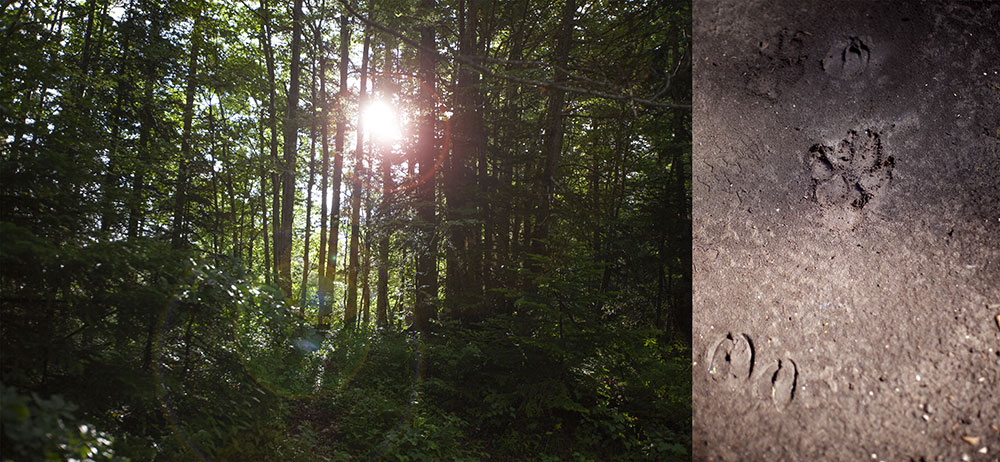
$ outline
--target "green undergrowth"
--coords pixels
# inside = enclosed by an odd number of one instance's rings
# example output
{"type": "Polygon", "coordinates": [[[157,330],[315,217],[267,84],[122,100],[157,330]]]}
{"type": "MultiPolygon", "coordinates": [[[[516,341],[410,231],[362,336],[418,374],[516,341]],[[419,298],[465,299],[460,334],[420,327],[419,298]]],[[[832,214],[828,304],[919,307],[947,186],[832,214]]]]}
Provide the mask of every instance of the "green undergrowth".
{"type": "MultiPolygon", "coordinates": [[[[604,326],[599,316],[559,325],[536,321],[553,316],[542,302],[519,308],[519,313],[494,316],[476,323],[440,322],[429,333],[364,328],[317,331],[299,318],[274,289],[247,284],[229,271],[189,262],[183,280],[162,280],[163,308],[157,318],[140,318],[127,338],[93,334],[62,346],[83,362],[47,365],[40,385],[4,384],[2,460],[128,460],[311,461],[564,460],[568,461],[687,460],[690,456],[690,354],[685,342],[657,330],[604,326]]],[[[21,374],[5,374],[19,382],[29,382],[31,369],[21,374]]]]}
{"type": "MultiPolygon", "coordinates": [[[[385,460],[389,461],[482,460],[681,460],[689,458],[690,394],[688,350],[679,343],[661,344],[653,332],[616,332],[589,357],[573,357],[560,351],[558,344],[518,337],[496,325],[481,325],[474,328],[440,330],[422,337],[398,332],[332,332],[308,357],[319,374],[312,393],[286,396],[285,423],[305,452],[323,460],[385,460]]],[[[278,368],[272,372],[277,383],[288,375],[278,368]]]]}

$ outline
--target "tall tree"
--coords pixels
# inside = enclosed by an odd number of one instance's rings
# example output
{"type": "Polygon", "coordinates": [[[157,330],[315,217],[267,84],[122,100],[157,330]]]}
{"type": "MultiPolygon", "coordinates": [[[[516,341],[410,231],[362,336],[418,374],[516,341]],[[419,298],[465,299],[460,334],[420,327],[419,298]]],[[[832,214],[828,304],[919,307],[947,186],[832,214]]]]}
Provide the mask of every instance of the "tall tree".
{"type": "Polygon", "coordinates": [[[284,140],[283,163],[281,171],[281,183],[282,187],[280,224],[279,233],[274,242],[278,253],[277,265],[279,274],[278,283],[287,298],[292,296],[291,264],[292,246],[292,229],[294,213],[295,181],[299,117],[298,111],[300,84],[300,53],[302,26],[302,0],[294,0],[292,9],[292,31],[289,72],[289,84],[284,132],[284,140]]]}
{"type": "Polygon", "coordinates": [[[341,186],[343,171],[343,159],[346,124],[346,117],[345,104],[349,95],[348,88],[348,72],[350,37],[349,21],[346,13],[340,15],[339,90],[336,113],[337,117],[337,126],[335,136],[335,153],[333,179],[331,187],[332,201],[328,241],[328,253],[324,275],[324,282],[327,286],[329,296],[322,297],[317,324],[322,327],[328,325],[328,317],[332,310],[331,306],[334,299],[333,282],[336,278],[336,270],[338,261],[339,230],[341,207],[341,186]]]}
{"type": "Polygon", "coordinates": [[[435,127],[437,118],[434,106],[435,72],[435,36],[434,25],[431,21],[435,4],[435,0],[421,0],[420,9],[425,19],[420,28],[419,75],[420,79],[418,137],[416,148],[416,157],[419,164],[420,182],[417,186],[416,201],[417,226],[418,234],[416,264],[416,285],[413,312],[413,328],[422,332],[430,328],[430,321],[437,317],[437,294],[438,290],[435,197],[436,182],[435,161],[436,156],[435,127]]]}
{"type": "MultiPolygon", "coordinates": [[[[303,266],[300,290],[300,317],[305,318],[305,307],[307,303],[309,266],[310,267],[309,255],[311,244],[312,220],[311,214],[312,208],[312,193],[315,176],[315,154],[317,129],[316,81],[319,77],[317,64],[314,58],[312,64],[312,75],[310,83],[310,100],[312,104],[312,111],[310,119],[310,154],[308,180],[306,195],[306,211],[303,253],[303,266]]],[[[318,43],[319,30],[317,27],[314,32],[314,43],[318,43]]]]}
{"type": "Polygon", "coordinates": [[[174,248],[180,248],[185,245],[187,222],[188,190],[189,186],[190,165],[193,160],[192,151],[192,122],[194,114],[194,100],[198,85],[197,78],[199,54],[201,49],[202,21],[202,5],[199,1],[195,6],[194,17],[190,43],[190,52],[187,73],[187,80],[183,110],[183,120],[181,154],[178,164],[178,170],[175,190],[173,223],[171,237],[171,243],[174,248]]]}
{"type": "Polygon", "coordinates": [[[553,60],[554,74],[554,85],[547,89],[548,97],[546,109],[545,142],[545,161],[538,180],[540,194],[539,203],[535,219],[535,230],[532,245],[535,254],[547,254],[549,231],[552,224],[552,205],[554,188],[559,172],[559,161],[563,146],[564,129],[563,125],[564,117],[565,91],[561,87],[567,80],[566,67],[573,39],[574,17],[577,9],[575,0],[564,0],[559,28],[555,38],[556,43],[553,60]]]}
{"type": "Polygon", "coordinates": [[[270,157],[265,154],[265,146],[267,143],[265,138],[264,115],[265,110],[261,104],[261,107],[258,125],[260,137],[260,151],[259,155],[260,173],[260,187],[261,225],[262,245],[263,249],[262,256],[264,260],[264,271],[265,283],[270,286],[271,282],[273,254],[270,249],[269,243],[271,242],[270,236],[272,231],[268,223],[268,214],[267,199],[270,195],[268,192],[267,181],[269,174],[270,157]]]}
{"type": "MultiPolygon", "coordinates": [[[[459,66],[454,98],[456,111],[451,156],[443,188],[446,194],[449,238],[446,255],[445,299],[456,315],[463,317],[471,313],[482,301],[482,286],[481,259],[477,252],[481,246],[481,234],[476,206],[477,187],[473,167],[480,154],[480,123],[477,104],[476,74],[467,63],[459,66]]],[[[460,31],[459,50],[462,55],[468,57],[476,57],[476,38],[479,4],[478,0],[462,0],[459,5],[459,25],[460,31]]]]}
{"type": "Polygon", "coordinates": [[[366,27],[364,32],[359,99],[359,107],[357,127],[357,140],[352,184],[350,237],[347,302],[344,317],[344,327],[351,327],[357,323],[358,305],[357,281],[360,268],[359,243],[360,235],[360,213],[363,191],[362,179],[365,169],[363,164],[364,152],[364,139],[363,112],[367,103],[366,90],[368,71],[368,58],[370,43],[370,30],[366,27]]]}
{"type": "MultiPolygon", "coordinates": [[[[261,0],[260,7],[260,40],[264,55],[267,72],[268,102],[269,151],[270,155],[268,165],[271,188],[270,194],[271,200],[271,232],[272,252],[268,255],[271,266],[271,272],[269,276],[277,282],[278,262],[278,237],[280,232],[279,197],[278,154],[277,107],[276,72],[272,39],[272,13],[267,0],[261,0]]],[[[263,239],[268,240],[267,234],[263,239]]]]}
{"type": "MultiPolygon", "coordinates": [[[[382,195],[379,207],[379,217],[381,221],[381,226],[378,230],[376,308],[376,326],[383,328],[387,327],[388,315],[389,256],[389,249],[392,230],[388,221],[393,198],[395,194],[393,181],[391,173],[392,163],[390,156],[381,148],[377,146],[376,150],[382,149],[381,155],[376,155],[379,161],[382,189],[382,195]]],[[[380,86],[392,87],[393,57],[392,49],[387,42],[385,49],[385,54],[383,68],[383,77],[379,80],[380,86]]]]}
{"type": "Polygon", "coordinates": [[[318,259],[318,280],[317,295],[319,308],[325,307],[326,302],[325,298],[330,288],[330,284],[326,275],[327,247],[327,232],[328,190],[330,167],[328,129],[330,122],[329,102],[326,90],[326,65],[327,59],[325,45],[322,32],[322,22],[317,27],[315,48],[319,56],[319,79],[320,91],[318,104],[320,115],[320,133],[322,154],[321,181],[320,245],[318,259]]]}

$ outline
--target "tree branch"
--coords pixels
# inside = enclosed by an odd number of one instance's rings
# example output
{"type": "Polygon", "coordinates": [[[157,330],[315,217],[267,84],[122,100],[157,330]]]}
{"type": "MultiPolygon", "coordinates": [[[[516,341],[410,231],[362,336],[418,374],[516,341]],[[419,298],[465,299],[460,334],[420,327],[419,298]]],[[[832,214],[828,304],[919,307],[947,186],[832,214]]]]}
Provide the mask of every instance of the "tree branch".
{"type": "MultiPolygon", "coordinates": [[[[485,76],[494,77],[518,83],[544,88],[557,89],[573,93],[594,96],[607,99],[660,108],[679,109],[691,109],[691,104],[677,104],[638,98],[631,95],[614,94],[610,93],[557,84],[553,82],[528,79],[494,72],[478,64],[472,59],[463,55],[454,55],[454,60],[485,76]]],[[[417,42],[408,38],[401,33],[386,26],[373,21],[359,14],[348,4],[347,0],[339,0],[350,15],[355,17],[367,25],[393,36],[410,46],[430,54],[436,59],[443,60],[448,58],[436,50],[423,47],[417,42]]]]}

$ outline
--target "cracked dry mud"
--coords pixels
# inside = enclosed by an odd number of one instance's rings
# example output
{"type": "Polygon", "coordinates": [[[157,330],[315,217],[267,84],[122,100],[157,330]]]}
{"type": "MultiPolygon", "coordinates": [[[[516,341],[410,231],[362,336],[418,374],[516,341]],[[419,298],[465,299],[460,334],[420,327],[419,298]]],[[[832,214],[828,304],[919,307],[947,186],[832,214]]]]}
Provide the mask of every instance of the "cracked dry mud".
{"type": "Polygon", "coordinates": [[[938,0],[894,2],[770,0],[694,0],[694,66],[693,241],[694,251],[693,442],[694,460],[769,461],[827,460],[944,461],[995,461],[1000,453],[1000,220],[1000,37],[993,29],[1000,20],[1000,3],[938,0]]]}

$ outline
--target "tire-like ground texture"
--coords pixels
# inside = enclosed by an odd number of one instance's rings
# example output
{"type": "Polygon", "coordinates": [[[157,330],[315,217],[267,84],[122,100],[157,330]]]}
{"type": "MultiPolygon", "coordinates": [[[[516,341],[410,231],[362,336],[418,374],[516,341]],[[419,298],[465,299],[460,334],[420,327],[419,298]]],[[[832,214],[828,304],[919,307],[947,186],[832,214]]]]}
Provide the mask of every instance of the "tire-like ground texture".
{"type": "Polygon", "coordinates": [[[694,216],[693,423],[695,460],[1000,461],[1000,32],[1000,2],[910,1],[694,0],[694,216]]]}

